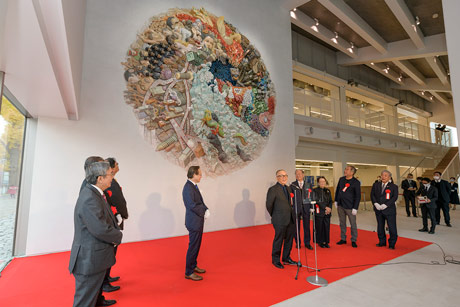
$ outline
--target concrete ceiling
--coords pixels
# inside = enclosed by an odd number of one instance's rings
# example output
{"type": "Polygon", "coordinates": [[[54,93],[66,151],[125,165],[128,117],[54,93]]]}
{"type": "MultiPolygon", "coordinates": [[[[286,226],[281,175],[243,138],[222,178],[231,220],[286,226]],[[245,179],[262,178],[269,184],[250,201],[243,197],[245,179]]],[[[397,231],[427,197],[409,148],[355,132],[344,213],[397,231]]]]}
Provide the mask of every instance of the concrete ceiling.
{"type": "Polygon", "coordinates": [[[430,102],[435,103],[451,104],[452,100],[444,22],[441,0],[320,0],[304,1],[291,11],[291,21],[293,29],[337,52],[337,62],[341,65],[349,66],[354,65],[365,65],[377,71],[394,82],[394,88],[411,91],[430,102]],[[330,39],[337,35],[337,43],[330,39]]]}
{"type": "Polygon", "coordinates": [[[5,85],[29,113],[33,118],[46,117],[73,119],[78,119],[78,106],[81,78],[86,0],[0,0],[0,70],[5,72],[5,85]]]}

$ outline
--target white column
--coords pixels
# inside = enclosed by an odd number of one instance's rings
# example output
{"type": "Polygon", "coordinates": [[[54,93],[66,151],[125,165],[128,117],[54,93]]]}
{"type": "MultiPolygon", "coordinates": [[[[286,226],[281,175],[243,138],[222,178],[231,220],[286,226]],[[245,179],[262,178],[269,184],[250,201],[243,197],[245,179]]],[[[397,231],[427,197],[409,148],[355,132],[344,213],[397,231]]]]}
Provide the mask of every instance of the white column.
{"type": "MultiPolygon", "coordinates": [[[[447,48],[449,56],[449,60],[450,78],[453,97],[453,104],[456,122],[460,123],[460,57],[457,56],[460,54],[460,40],[458,40],[458,30],[460,27],[460,20],[458,15],[460,11],[460,1],[456,0],[443,0],[442,2],[446,34],[447,48]]],[[[457,137],[460,137],[459,133],[457,137]]],[[[460,138],[459,143],[460,145],[460,138]]]]}

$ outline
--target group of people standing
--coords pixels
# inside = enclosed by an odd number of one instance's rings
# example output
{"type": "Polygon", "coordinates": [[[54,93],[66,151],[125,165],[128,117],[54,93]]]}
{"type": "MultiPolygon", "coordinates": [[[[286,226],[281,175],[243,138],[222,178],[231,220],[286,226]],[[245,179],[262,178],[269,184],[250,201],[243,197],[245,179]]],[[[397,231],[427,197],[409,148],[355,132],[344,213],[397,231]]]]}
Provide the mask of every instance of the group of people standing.
{"type": "Polygon", "coordinates": [[[122,239],[123,221],[128,218],[127,206],[122,189],[114,177],[119,170],[118,162],[113,158],[104,159],[97,156],[92,156],[87,158],[84,164],[85,178],[82,183],[74,212],[74,237],[71,250],[69,266],[69,272],[75,276],[75,292],[73,306],[110,306],[116,303],[116,300],[106,300],[102,293],[116,291],[121,288],[110,284],[116,281],[121,277],[110,277],[111,268],[114,264],[118,246],[122,239]]]}
{"type": "MultiPolygon", "coordinates": [[[[311,183],[307,182],[303,170],[296,170],[295,174],[296,180],[289,185],[287,172],[281,169],[276,172],[277,183],[268,189],[266,201],[266,208],[270,216],[275,232],[272,249],[272,264],[278,268],[284,268],[283,264],[298,264],[289,257],[294,241],[298,249],[301,245],[301,219],[303,223],[303,242],[306,249],[312,249],[311,240],[322,248],[330,248],[330,223],[332,204],[332,196],[330,191],[327,187],[327,179],[321,176],[317,178],[317,187],[313,187],[311,183]],[[312,239],[310,222],[312,213],[314,217],[314,233],[312,239]]],[[[437,171],[433,173],[433,180],[426,178],[419,178],[419,186],[413,179],[413,175],[409,174],[402,184],[408,217],[411,213],[409,204],[412,204],[412,216],[418,216],[414,198],[418,197],[423,219],[423,228],[418,231],[434,234],[436,225],[440,224],[442,210],[446,226],[451,227],[449,211],[449,202],[455,207],[459,203],[458,186],[454,177],[450,179],[450,184],[441,178],[441,173],[437,171]],[[428,216],[431,220],[431,227],[428,231],[428,216]]],[[[398,196],[398,186],[392,181],[392,173],[384,169],[371,188],[371,198],[377,222],[378,247],[388,246],[389,249],[394,249],[398,238],[396,219],[397,212],[396,207],[398,196]],[[389,233],[388,240],[386,233],[386,225],[389,233]]],[[[340,227],[340,240],[335,244],[340,245],[347,244],[347,219],[350,223],[351,241],[351,247],[358,248],[357,239],[358,235],[356,218],[361,198],[361,182],[355,178],[356,168],[349,164],[344,170],[344,176],[340,178],[335,190],[334,204],[337,209],[340,227]]]]}
{"type": "Polygon", "coordinates": [[[450,177],[450,183],[445,180],[441,179],[442,173],[436,170],[433,174],[433,179],[418,177],[417,179],[418,183],[414,180],[412,174],[408,174],[406,179],[403,181],[401,186],[404,191],[403,193],[405,200],[407,217],[410,217],[411,209],[413,217],[417,217],[416,202],[416,196],[418,200],[422,214],[423,226],[419,231],[434,234],[436,226],[440,224],[442,211],[444,217],[444,221],[447,227],[452,227],[450,221],[449,204],[452,204],[454,210],[459,203],[458,190],[458,185],[454,177],[450,177]],[[428,230],[428,217],[431,221],[431,226],[428,230]]]}

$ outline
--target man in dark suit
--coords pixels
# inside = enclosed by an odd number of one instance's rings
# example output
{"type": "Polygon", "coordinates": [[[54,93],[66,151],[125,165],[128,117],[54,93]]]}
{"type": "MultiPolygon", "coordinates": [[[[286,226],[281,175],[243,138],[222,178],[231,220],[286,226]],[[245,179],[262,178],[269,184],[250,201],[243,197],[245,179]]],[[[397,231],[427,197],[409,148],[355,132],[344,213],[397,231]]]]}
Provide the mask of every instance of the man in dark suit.
{"type": "Polygon", "coordinates": [[[203,274],[207,270],[197,267],[197,259],[201,245],[204,225],[204,219],[209,217],[210,213],[207,207],[204,203],[202,196],[197,185],[200,181],[202,177],[200,166],[191,166],[188,170],[187,175],[188,179],[184,186],[182,194],[184,204],[186,208],[185,224],[187,229],[189,232],[189,245],[186,257],[186,263],[185,278],[195,281],[199,281],[203,279],[203,277],[195,273],[203,274]]]}
{"type": "Polygon", "coordinates": [[[295,218],[291,196],[291,188],[287,186],[288,178],[287,172],[283,170],[279,170],[276,172],[277,184],[270,187],[267,193],[266,206],[268,212],[269,212],[275,232],[272,249],[272,262],[275,267],[282,269],[285,267],[280,263],[281,249],[284,244],[282,261],[286,264],[298,264],[292,260],[290,256],[295,228],[294,224],[295,218]]]}
{"type": "Polygon", "coordinates": [[[104,300],[98,303],[97,300],[100,295],[102,283],[107,269],[115,263],[114,246],[121,244],[122,234],[106,202],[103,191],[110,186],[112,179],[111,169],[107,162],[96,162],[89,165],[86,174],[86,179],[87,183],[81,190],[75,207],[74,216],[74,239],[72,245],[69,266],[69,271],[74,275],[76,282],[76,287],[73,306],[109,306],[115,304],[115,300],[104,300]]]}
{"type": "Polygon", "coordinates": [[[387,222],[389,230],[390,236],[388,240],[389,249],[395,249],[395,245],[397,240],[396,211],[396,205],[395,203],[398,197],[398,187],[393,183],[389,181],[392,175],[388,170],[381,171],[381,182],[377,182],[373,184],[371,192],[371,200],[374,205],[374,209],[377,221],[377,232],[379,240],[378,247],[386,246],[385,221],[387,222]]]}
{"type": "Polygon", "coordinates": [[[417,185],[415,181],[413,180],[413,176],[412,174],[408,174],[406,179],[402,181],[401,187],[404,191],[403,194],[405,201],[407,217],[410,217],[410,211],[409,202],[412,206],[412,213],[414,217],[417,217],[417,215],[415,203],[415,193],[417,190],[417,185]]]}
{"type": "Polygon", "coordinates": [[[295,203],[294,214],[296,214],[296,219],[295,224],[299,229],[294,230],[294,238],[297,248],[299,248],[301,243],[300,234],[300,217],[303,221],[304,239],[305,248],[309,249],[313,249],[310,243],[311,242],[310,221],[310,209],[312,209],[311,201],[312,199],[312,190],[313,188],[310,183],[306,182],[303,170],[296,170],[295,173],[296,181],[292,182],[291,185],[292,190],[295,196],[295,203]],[[297,240],[297,231],[299,233],[299,237],[297,240]]]}
{"type": "Polygon", "coordinates": [[[423,228],[419,229],[420,232],[427,232],[431,234],[435,234],[436,221],[435,214],[436,202],[438,198],[438,192],[437,188],[431,185],[431,180],[428,178],[422,178],[422,184],[420,188],[416,194],[426,198],[425,202],[420,202],[420,206],[422,213],[423,224],[423,228]],[[427,222],[428,214],[431,220],[431,227],[429,232],[428,230],[428,220],[427,222]]]}
{"type": "Polygon", "coordinates": [[[437,188],[438,192],[438,199],[436,203],[436,207],[435,211],[436,217],[436,221],[439,226],[440,222],[440,211],[442,210],[444,217],[445,222],[447,227],[452,227],[450,223],[449,205],[450,199],[450,184],[445,180],[441,179],[442,174],[438,171],[433,172],[433,181],[430,183],[437,188]]]}
{"type": "MultiPolygon", "coordinates": [[[[117,180],[113,178],[111,186],[104,191],[109,205],[111,210],[118,222],[120,229],[123,230],[124,228],[124,220],[128,218],[127,204],[123,194],[122,189],[117,180]]],[[[102,288],[104,292],[110,292],[115,291],[120,289],[120,287],[111,285],[110,283],[119,280],[119,277],[110,277],[111,268],[109,268],[104,279],[102,288]]],[[[119,169],[119,165],[115,158],[107,158],[106,160],[110,165],[112,172],[113,177],[118,173],[119,169]]],[[[116,257],[118,245],[115,249],[115,255],[116,257]]]]}

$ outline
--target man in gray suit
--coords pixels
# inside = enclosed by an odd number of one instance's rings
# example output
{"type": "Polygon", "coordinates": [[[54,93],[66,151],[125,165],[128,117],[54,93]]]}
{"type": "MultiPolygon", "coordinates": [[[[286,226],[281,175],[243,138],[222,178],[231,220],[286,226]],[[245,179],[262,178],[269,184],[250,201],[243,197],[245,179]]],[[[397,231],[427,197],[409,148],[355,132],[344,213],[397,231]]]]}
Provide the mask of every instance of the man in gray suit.
{"type": "MultiPolygon", "coordinates": [[[[89,307],[96,306],[97,299],[100,294],[101,286],[107,269],[115,264],[114,247],[121,243],[122,233],[119,228],[117,222],[111,213],[105,199],[103,191],[109,187],[113,178],[109,163],[105,162],[95,162],[90,165],[86,171],[86,178],[87,184],[82,188],[74,210],[74,239],[72,244],[69,267],[69,271],[74,275],[76,283],[76,287],[73,306],[89,307]]],[[[116,300],[104,300],[97,305],[100,306],[109,306],[115,304],[116,300]]]]}
{"type": "Polygon", "coordinates": [[[295,215],[293,211],[291,195],[291,188],[287,185],[288,177],[286,171],[282,170],[277,170],[276,175],[278,183],[271,187],[269,189],[267,193],[266,206],[267,210],[270,214],[275,232],[272,251],[272,262],[275,267],[282,269],[285,267],[280,263],[281,249],[283,246],[283,256],[281,260],[286,264],[297,264],[291,258],[290,256],[295,228],[294,223],[295,219],[295,215]]]}

